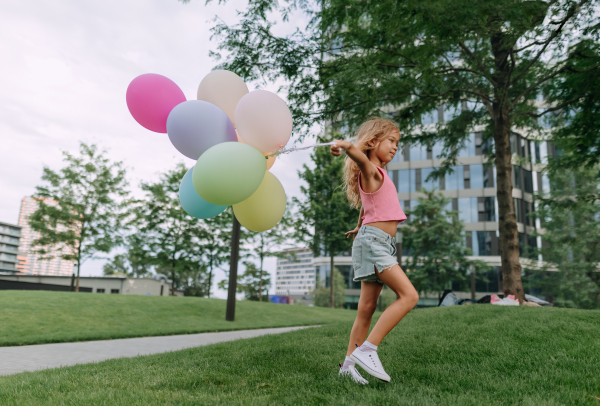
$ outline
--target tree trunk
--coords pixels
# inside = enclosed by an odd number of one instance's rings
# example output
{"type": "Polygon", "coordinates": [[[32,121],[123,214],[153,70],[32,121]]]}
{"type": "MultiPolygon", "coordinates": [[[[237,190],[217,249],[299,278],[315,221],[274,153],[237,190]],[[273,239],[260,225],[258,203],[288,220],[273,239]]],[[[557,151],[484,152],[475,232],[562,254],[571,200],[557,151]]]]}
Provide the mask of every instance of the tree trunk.
{"type": "Polygon", "coordinates": [[[78,258],[77,263],[77,272],[76,281],[75,292],[79,292],[80,276],[80,261],[78,258]]]}
{"type": "Polygon", "coordinates": [[[491,43],[495,66],[493,77],[495,82],[494,89],[494,101],[491,106],[491,111],[494,124],[495,156],[497,172],[497,195],[499,214],[499,227],[501,258],[503,281],[503,291],[505,295],[514,294],[522,305],[524,301],[524,293],[521,280],[521,268],[519,257],[518,231],[512,191],[512,153],[510,143],[511,124],[509,116],[509,98],[508,91],[510,84],[512,67],[509,62],[510,43],[512,39],[507,38],[503,32],[499,30],[491,35],[491,43]]]}
{"type": "Polygon", "coordinates": [[[212,280],[213,266],[213,262],[212,257],[209,263],[210,268],[208,280],[207,294],[207,298],[210,298],[210,294],[212,285],[212,280]]]}
{"type": "Polygon", "coordinates": [[[335,298],[334,291],[334,258],[333,254],[330,254],[330,307],[333,308],[335,307],[334,298],[335,298]]]}
{"type": "Polygon", "coordinates": [[[262,289],[263,279],[262,281],[263,275],[263,264],[264,258],[261,254],[260,268],[260,272],[259,273],[260,277],[259,286],[259,302],[262,302],[262,289]]]}
{"type": "Polygon", "coordinates": [[[521,278],[522,268],[520,264],[517,221],[512,193],[513,188],[512,181],[512,153],[510,143],[510,124],[506,107],[499,104],[494,104],[493,109],[495,125],[494,132],[496,165],[497,171],[497,195],[499,214],[499,226],[503,291],[505,296],[512,294],[518,299],[520,303],[524,303],[524,293],[521,278]]]}

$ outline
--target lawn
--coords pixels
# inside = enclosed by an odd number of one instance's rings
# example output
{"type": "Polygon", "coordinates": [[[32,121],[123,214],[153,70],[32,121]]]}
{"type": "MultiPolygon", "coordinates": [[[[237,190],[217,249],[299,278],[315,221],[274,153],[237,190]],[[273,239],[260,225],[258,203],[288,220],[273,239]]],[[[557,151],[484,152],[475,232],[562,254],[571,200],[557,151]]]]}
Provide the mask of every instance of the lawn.
{"type": "Polygon", "coordinates": [[[133,337],[181,334],[263,328],[323,324],[353,320],[356,312],[347,310],[240,301],[236,305],[236,317],[234,322],[225,321],[226,300],[189,297],[137,296],[41,291],[0,291],[0,346],[79,341],[133,337]]]}
{"type": "Polygon", "coordinates": [[[94,404],[127,405],[167,404],[188,405],[304,405],[327,404],[360,405],[544,405],[600,405],[600,312],[552,308],[505,307],[487,305],[477,305],[414,310],[380,345],[380,356],[393,381],[387,384],[367,376],[370,382],[367,386],[359,386],[337,375],[337,363],[343,359],[351,322],[345,322],[283,334],[225,343],[170,353],[0,377],[0,405],[64,404],[69,405],[94,404]]]}

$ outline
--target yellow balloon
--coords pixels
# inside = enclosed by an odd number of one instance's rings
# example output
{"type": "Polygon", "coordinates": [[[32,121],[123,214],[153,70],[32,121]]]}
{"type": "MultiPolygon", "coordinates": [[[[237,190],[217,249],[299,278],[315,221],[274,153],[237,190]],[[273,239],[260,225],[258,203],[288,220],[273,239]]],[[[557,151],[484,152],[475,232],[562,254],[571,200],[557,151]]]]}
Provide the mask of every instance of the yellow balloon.
{"type": "Polygon", "coordinates": [[[232,206],[235,215],[241,225],[252,231],[259,232],[265,231],[270,229],[277,225],[284,215],[286,208],[286,197],[284,189],[280,181],[271,173],[267,171],[262,182],[254,194],[245,200],[232,206]]]}
{"type": "MultiPolygon", "coordinates": [[[[274,165],[276,158],[276,156],[272,156],[267,158],[267,171],[274,165]]],[[[236,133],[238,142],[244,143],[244,142],[237,131],[236,129],[236,133]]],[[[270,153],[267,153],[263,152],[263,155],[267,155],[270,153]]]]}

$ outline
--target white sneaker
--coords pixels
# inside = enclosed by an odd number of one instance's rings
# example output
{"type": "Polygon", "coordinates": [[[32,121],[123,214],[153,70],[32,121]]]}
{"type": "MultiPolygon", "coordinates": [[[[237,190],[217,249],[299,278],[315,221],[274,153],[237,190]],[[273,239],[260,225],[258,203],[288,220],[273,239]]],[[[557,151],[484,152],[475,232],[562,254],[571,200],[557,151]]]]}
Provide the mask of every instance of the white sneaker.
{"type": "Polygon", "coordinates": [[[364,385],[368,384],[368,381],[361,376],[354,366],[346,367],[344,368],[342,364],[340,364],[340,368],[339,373],[340,376],[350,376],[354,382],[364,385]]]}
{"type": "Polygon", "coordinates": [[[350,357],[355,363],[363,368],[366,372],[375,377],[381,380],[386,382],[390,382],[391,378],[385,371],[378,356],[377,351],[361,351],[360,348],[356,348],[350,356],[350,357]]]}

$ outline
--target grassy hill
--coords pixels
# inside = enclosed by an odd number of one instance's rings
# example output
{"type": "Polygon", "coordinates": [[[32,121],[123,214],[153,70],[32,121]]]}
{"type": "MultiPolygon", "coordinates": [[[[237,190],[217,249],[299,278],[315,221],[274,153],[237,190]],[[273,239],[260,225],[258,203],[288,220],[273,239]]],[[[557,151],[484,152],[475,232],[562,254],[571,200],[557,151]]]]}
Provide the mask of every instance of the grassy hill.
{"type": "MultiPolygon", "coordinates": [[[[569,309],[513,307],[479,305],[414,310],[384,341],[379,348],[380,356],[393,381],[387,384],[370,377],[368,386],[359,386],[337,375],[337,363],[343,360],[351,322],[342,322],[318,328],[202,347],[170,353],[0,377],[0,405],[79,404],[144,405],[152,404],[203,405],[313,405],[320,404],[359,405],[543,405],[600,405],[600,312],[569,309]]],[[[289,310],[295,310],[293,306],[283,306],[289,310]]]]}
{"type": "Polygon", "coordinates": [[[0,291],[0,346],[79,341],[133,337],[182,334],[249,329],[322,324],[353,320],[356,312],[347,310],[240,301],[236,305],[236,320],[232,322],[225,321],[226,300],[182,297],[137,296],[39,291],[0,291]]]}

